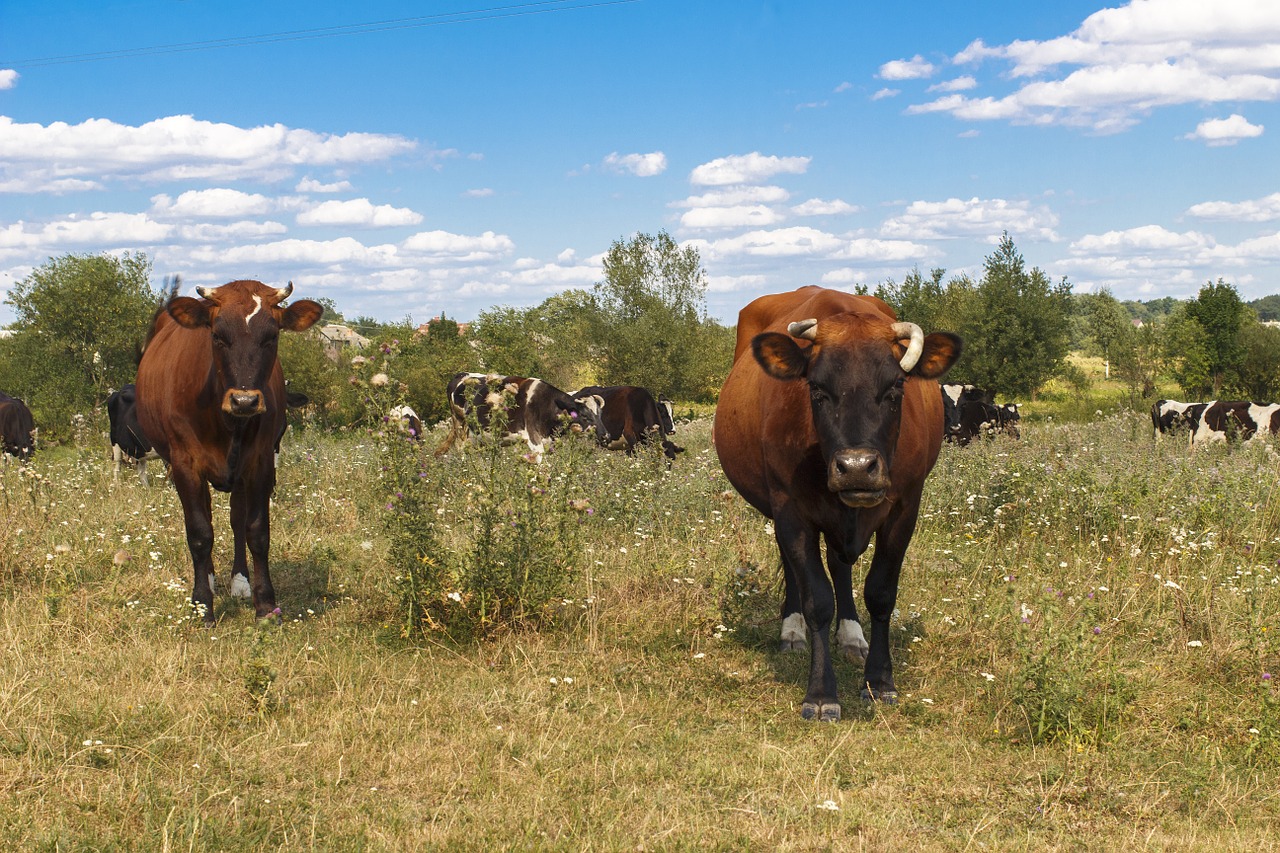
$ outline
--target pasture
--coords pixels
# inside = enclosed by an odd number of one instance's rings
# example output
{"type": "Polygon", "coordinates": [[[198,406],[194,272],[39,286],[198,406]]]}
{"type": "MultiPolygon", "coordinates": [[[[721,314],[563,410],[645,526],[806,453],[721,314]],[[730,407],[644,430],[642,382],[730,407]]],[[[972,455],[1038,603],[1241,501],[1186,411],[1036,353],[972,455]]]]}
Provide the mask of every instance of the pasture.
{"type": "MultiPolygon", "coordinates": [[[[1182,441],[1153,442],[1146,415],[1118,414],[1084,424],[1024,423],[1023,438],[944,447],[903,572],[893,639],[900,704],[864,707],[856,699],[860,668],[839,662],[845,720],[831,726],[799,719],[808,656],[776,653],[780,581],[776,548],[764,520],[730,492],[710,447],[710,419],[682,425],[677,440],[689,450],[669,468],[657,452],[630,457],[581,447],[549,455],[541,470],[566,499],[590,501],[591,513],[556,505],[550,517],[573,513],[572,585],[540,623],[464,644],[406,629],[402,567],[392,555],[386,449],[396,438],[366,434],[289,433],[272,510],[272,568],[284,623],[257,625],[250,606],[225,596],[231,553],[226,496],[215,493],[216,628],[204,628],[190,610],[190,565],[177,497],[165,478],[112,480],[105,441],[43,451],[26,467],[10,462],[0,472],[0,847],[27,850],[812,849],[1277,849],[1280,839],[1280,529],[1280,459],[1268,442],[1188,453],[1182,441]]],[[[486,485],[461,473],[436,510],[442,538],[463,522],[486,485]]],[[[429,461],[441,431],[424,437],[422,464],[464,469],[461,453],[429,461]]],[[[512,448],[507,465],[528,470],[512,448]]]]}

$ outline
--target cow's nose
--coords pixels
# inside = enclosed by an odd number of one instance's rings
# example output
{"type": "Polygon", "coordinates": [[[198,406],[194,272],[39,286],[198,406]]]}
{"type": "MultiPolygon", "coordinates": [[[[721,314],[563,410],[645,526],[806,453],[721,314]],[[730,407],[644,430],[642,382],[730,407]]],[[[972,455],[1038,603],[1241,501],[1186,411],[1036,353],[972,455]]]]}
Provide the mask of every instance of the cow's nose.
{"type": "Polygon", "coordinates": [[[223,409],[229,414],[239,417],[250,417],[261,413],[264,409],[261,391],[252,390],[232,389],[225,395],[223,409]]]}
{"type": "Polygon", "coordinates": [[[877,452],[867,449],[853,449],[840,452],[834,455],[832,462],[833,471],[840,479],[855,478],[868,478],[874,476],[879,466],[880,457],[877,452]]]}

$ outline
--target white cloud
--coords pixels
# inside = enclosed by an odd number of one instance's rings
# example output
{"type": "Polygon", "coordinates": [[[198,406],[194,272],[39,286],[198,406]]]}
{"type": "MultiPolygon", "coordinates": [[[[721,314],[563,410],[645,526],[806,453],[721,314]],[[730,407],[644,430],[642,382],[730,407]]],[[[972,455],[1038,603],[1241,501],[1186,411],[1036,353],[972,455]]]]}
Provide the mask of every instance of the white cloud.
{"type": "Polygon", "coordinates": [[[260,194],[252,194],[229,188],[184,191],[174,200],[164,193],[151,197],[154,213],[170,217],[209,218],[232,218],[266,214],[276,209],[277,205],[272,199],[260,194]]]}
{"type": "Polygon", "coordinates": [[[995,47],[976,40],[952,58],[957,65],[1001,61],[1009,65],[1007,76],[1019,83],[1013,92],[1002,97],[971,98],[951,96],[912,106],[908,113],[948,112],[964,120],[1005,120],[1022,124],[1062,124],[1108,134],[1126,129],[1154,109],[1182,104],[1280,100],[1280,4],[1265,0],[1217,0],[1211,4],[1195,0],[1144,0],[1090,14],[1073,33],[1043,41],[1019,40],[995,47]]]}
{"type": "Polygon", "coordinates": [[[799,216],[837,215],[857,212],[860,208],[838,199],[828,200],[813,198],[791,208],[792,213],[799,216]]]}
{"type": "Polygon", "coordinates": [[[736,258],[780,258],[853,259],[861,261],[896,261],[922,258],[927,250],[923,245],[906,241],[865,239],[850,239],[807,227],[798,226],[771,230],[757,230],[733,237],[716,240],[692,240],[687,244],[696,247],[705,260],[730,260],[736,258]]]}
{"type": "Polygon", "coordinates": [[[977,81],[973,76],[965,75],[950,80],[938,83],[928,87],[927,91],[955,92],[968,90],[977,87],[977,81]]]}
{"type": "Polygon", "coordinates": [[[714,207],[725,207],[749,204],[772,204],[784,202],[790,198],[789,192],[780,187],[768,185],[762,186],[739,186],[721,190],[715,190],[699,195],[691,196],[681,201],[673,202],[670,206],[679,208],[714,207]]]}
{"type": "Polygon", "coordinates": [[[477,236],[459,235],[440,230],[416,233],[403,241],[401,245],[405,251],[424,256],[433,260],[461,262],[473,262],[483,260],[492,260],[509,254],[514,251],[514,243],[508,236],[487,231],[477,236]]]}
{"type": "Polygon", "coordinates": [[[6,90],[14,88],[20,75],[16,70],[10,69],[0,69],[0,90],[6,90]]]}
{"type": "Polygon", "coordinates": [[[419,224],[424,217],[408,208],[396,208],[389,205],[374,205],[367,198],[326,201],[297,214],[297,222],[302,225],[325,225],[363,227],[389,227],[419,224]]]}
{"type": "Polygon", "coordinates": [[[494,196],[494,190],[490,188],[476,188],[468,190],[463,193],[463,196],[469,198],[486,198],[494,196]]]}
{"type": "Polygon", "coordinates": [[[1262,222],[1280,219],[1280,191],[1258,199],[1234,203],[1222,201],[1203,202],[1192,206],[1186,211],[1187,215],[1205,219],[1251,222],[1262,222]]]}
{"type": "Polygon", "coordinates": [[[1240,114],[1233,114],[1227,118],[1206,120],[1198,124],[1194,132],[1186,134],[1184,138],[1192,140],[1203,140],[1210,146],[1219,146],[1234,145],[1242,139],[1255,138],[1263,134],[1264,126],[1252,124],[1240,114]]]}
{"type": "Polygon", "coordinates": [[[295,192],[310,193],[330,193],[347,191],[352,188],[351,181],[343,180],[330,183],[323,183],[306,175],[295,187],[295,192]]]}
{"type": "Polygon", "coordinates": [[[844,81],[837,85],[833,91],[835,93],[841,93],[854,89],[852,82],[844,81]]]}
{"type": "Polygon", "coordinates": [[[680,221],[683,227],[693,229],[719,229],[745,227],[765,227],[782,221],[783,216],[765,205],[742,205],[730,207],[695,207],[683,214],[680,221]]]}
{"type": "Polygon", "coordinates": [[[74,216],[36,226],[29,226],[21,220],[0,230],[0,249],[19,248],[42,251],[84,246],[105,247],[129,246],[167,240],[173,232],[174,226],[158,222],[143,213],[133,214],[110,212],[95,212],[86,217],[74,216]]]}
{"type": "Polygon", "coordinates": [[[287,233],[287,227],[281,223],[273,221],[255,221],[248,220],[225,224],[203,223],[186,224],[179,226],[177,234],[183,241],[207,243],[229,241],[253,240],[287,233]]]}
{"type": "Polygon", "coordinates": [[[649,177],[659,175],[667,169],[667,160],[665,154],[661,151],[644,154],[634,153],[625,155],[614,152],[605,157],[603,163],[607,169],[618,172],[626,172],[641,177],[649,177]]]}
{"type": "Polygon", "coordinates": [[[811,157],[782,157],[761,155],[758,151],[749,154],[718,158],[695,168],[689,177],[692,184],[706,186],[725,186],[739,184],[757,184],[780,174],[803,174],[811,161],[811,157]]]}
{"type": "Polygon", "coordinates": [[[58,122],[45,125],[18,122],[0,115],[0,185],[34,171],[47,181],[74,178],[104,182],[127,179],[145,182],[246,179],[280,180],[301,166],[334,166],[383,160],[415,150],[418,143],[400,136],[364,133],[330,134],[290,128],[280,124],[250,128],[198,120],[188,114],[157,119],[138,126],[123,125],[107,119],[90,119],[74,125],[58,122]]]}
{"type": "Polygon", "coordinates": [[[874,101],[894,97],[900,94],[902,90],[889,88],[881,88],[874,93],[870,99],[874,101]]]}
{"type": "Polygon", "coordinates": [[[1109,231],[1102,234],[1084,236],[1069,246],[1073,254],[1119,256],[1145,254],[1156,250],[1163,253],[1197,251],[1213,246],[1213,240],[1207,236],[1194,231],[1179,234],[1157,225],[1147,225],[1120,231],[1109,231]]]}
{"type": "Polygon", "coordinates": [[[917,239],[936,239],[960,237],[976,237],[989,240],[996,239],[1004,230],[1021,238],[1045,241],[1057,241],[1058,216],[1046,207],[1033,208],[1029,202],[998,199],[982,199],[974,197],[967,200],[952,198],[941,201],[914,201],[902,213],[885,221],[880,230],[885,237],[917,239]]]}
{"type": "Polygon", "coordinates": [[[878,76],[882,79],[891,80],[921,79],[930,77],[937,69],[920,55],[916,55],[908,60],[895,60],[885,63],[880,67],[878,76]]]}

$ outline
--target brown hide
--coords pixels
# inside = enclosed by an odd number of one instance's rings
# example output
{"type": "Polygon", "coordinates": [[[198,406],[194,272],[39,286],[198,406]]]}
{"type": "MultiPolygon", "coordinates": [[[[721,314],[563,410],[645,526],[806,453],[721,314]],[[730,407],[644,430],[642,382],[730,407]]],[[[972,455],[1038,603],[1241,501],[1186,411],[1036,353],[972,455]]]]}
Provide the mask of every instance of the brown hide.
{"type": "MultiPolygon", "coordinates": [[[[888,649],[888,618],[893,606],[903,556],[914,529],[924,482],[941,449],[944,414],[937,378],[959,357],[960,339],[945,333],[927,335],[919,361],[907,375],[897,363],[905,351],[892,309],[879,299],[808,286],[797,291],[760,297],[740,311],[735,361],[719,397],[712,438],[727,479],[750,504],[773,521],[783,559],[786,588],[783,617],[802,614],[812,638],[810,678],[802,715],[837,720],[840,714],[827,638],[833,612],[838,613],[842,632],[856,631],[857,641],[840,639],[845,652],[866,657],[865,693],[871,698],[891,700],[895,695],[888,649]],[[841,424],[866,416],[869,438],[850,449],[873,448],[881,466],[875,476],[877,487],[856,494],[832,490],[832,463],[846,448],[823,448],[813,409],[831,388],[814,385],[813,366],[823,364],[823,381],[842,393],[831,406],[842,414],[826,421],[841,424]],[[872,629],[869,649],[863,640],[852,596],[851,567],[874,535],[878,545],[864,588],[872,629]],[[816,318],[815,341],[794,338],[787,330],[790,323],[816,318]],[[884,402],[896,386],[902,390],[896,424],[884,402]],[[820,540],[825,540],[830,580],[821,560],[820,540]]],[[[784,618],[784,648],[799,648],[806,642],[802,633],[789,647],[784,618]]]]}
{"type": "Polygon", "coordinates": [[[157,315],[139,366],[136,387],[138,421],[157,453],[171,466],[171,479],[181,499],[195,574],[192,603],[204,609],[204,619],[212,621],[212,524],[209,486],[231,493],[231,517],[235,549],[231,590],[238,595],[251,591],[259,618],[277,609],[266,563],[269,541],[269,500],[275,484],[274,450],[285,423],[286,391],[276,348],[278,332],[308,329],[323,313],[320,305],[305,299],[283,308],[278,305],[289,293],[254,281],[237,281],[203,293],[207,298],[174,297],[157,315]],[[248,583],[246,548],[253,554],[253,583],[248,583]]]}

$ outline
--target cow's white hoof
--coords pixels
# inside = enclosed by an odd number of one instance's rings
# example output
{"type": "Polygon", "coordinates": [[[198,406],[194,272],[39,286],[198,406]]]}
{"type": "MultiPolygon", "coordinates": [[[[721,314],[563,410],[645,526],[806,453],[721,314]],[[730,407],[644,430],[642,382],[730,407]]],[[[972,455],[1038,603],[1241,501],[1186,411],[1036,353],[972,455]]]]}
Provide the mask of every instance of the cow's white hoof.
{"type": "Polygon", "coordinates": [[[250,584],[245,576],[240,574],[234,574],[230,586],[230,595],[234,597],[247,599],[252,598],[252,590],[250,584]]]}
{"type": "Polygon", "coordinates": [[[869,646],[861,626],[856,620],[845,619],[840,621],[837,633],[837,642],[840,649],[847,659],[856,663],[865,663],[869,652],[869,646]]]}

